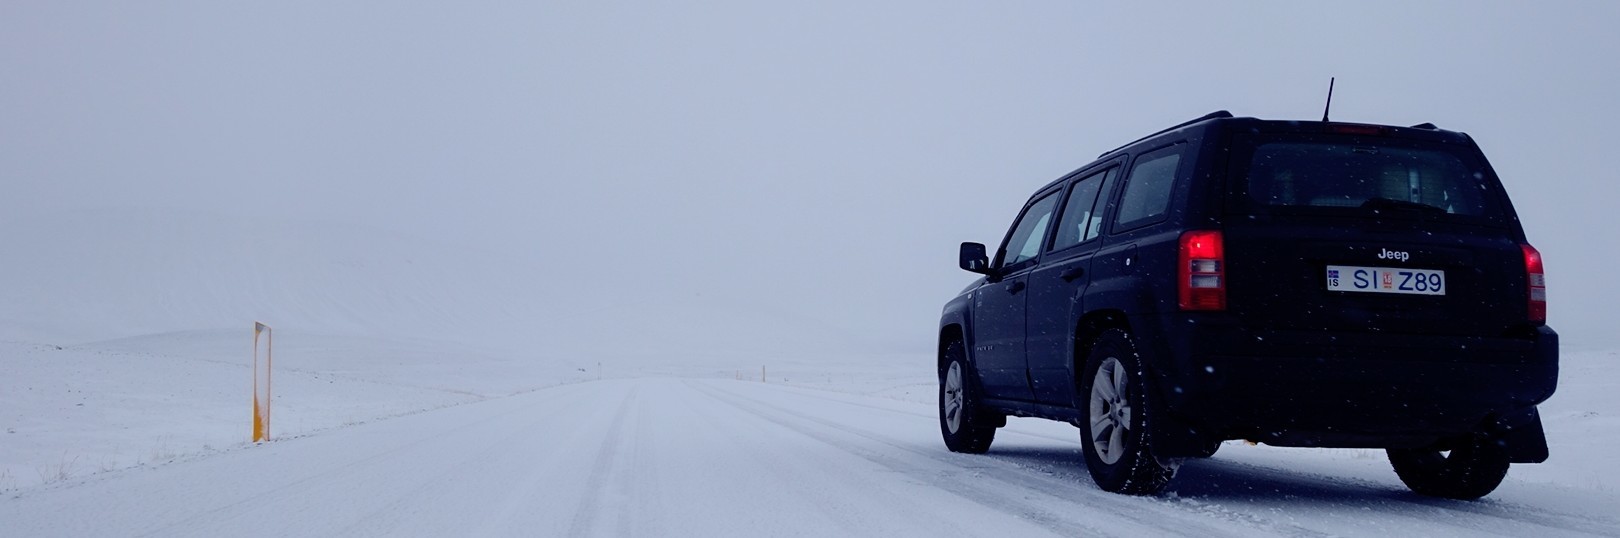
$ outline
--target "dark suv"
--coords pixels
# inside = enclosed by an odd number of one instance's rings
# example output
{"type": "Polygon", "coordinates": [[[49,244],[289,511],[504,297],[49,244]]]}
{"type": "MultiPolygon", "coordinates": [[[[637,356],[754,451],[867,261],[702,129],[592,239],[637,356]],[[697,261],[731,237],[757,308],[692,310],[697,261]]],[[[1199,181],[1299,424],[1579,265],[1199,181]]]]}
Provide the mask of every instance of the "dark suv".
{"type": "Polygon", "coordinates": [[[1224,440],[1243,439],[1280,446],[1384,448],[1399,478],[1418,494],[1465,499],[1485,496],[1501,482],[1510,463],[1540,463],[1549,456],[1536,405],[1553,394],[1557,375],[1557,334],[1547,326],[1543,270],[1494,171],[1470,136],[1426,124],[1410,127],[1236,118],[1222,110],[1139,139],[1035,191],[992,258],[981,243],[961,244],[960,268],[984,275],[944,307],[939,334],[940,423],[946,445],[955,452],[983,453],[1008,415],[1064,420],[1079,426],[1088,471],[1102,490],[1145,495],[1163,490],[1183,458],[1210,457],[1224,440]]]}

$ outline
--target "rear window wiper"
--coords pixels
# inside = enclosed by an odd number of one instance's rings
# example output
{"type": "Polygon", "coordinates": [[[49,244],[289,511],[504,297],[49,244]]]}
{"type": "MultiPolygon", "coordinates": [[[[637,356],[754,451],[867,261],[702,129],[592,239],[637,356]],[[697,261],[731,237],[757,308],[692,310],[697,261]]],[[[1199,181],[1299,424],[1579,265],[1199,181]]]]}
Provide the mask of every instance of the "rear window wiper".
{"type": "Polygon", "coordinates": [[[1379,197],[1375,197],[1367,200],[1358,207],[1365,209],[1380,210],[1400,210],[1417,211],[1442,214],[1448,213],[1447,209],[1427,204],[1379,197]]]}

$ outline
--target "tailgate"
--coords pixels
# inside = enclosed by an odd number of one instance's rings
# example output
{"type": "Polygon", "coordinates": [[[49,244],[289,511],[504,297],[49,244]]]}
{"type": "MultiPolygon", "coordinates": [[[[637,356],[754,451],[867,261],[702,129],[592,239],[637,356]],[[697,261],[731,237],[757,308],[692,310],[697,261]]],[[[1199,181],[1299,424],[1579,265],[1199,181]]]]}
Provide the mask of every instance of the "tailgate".
{"type": "Polygon", "coordinates": [[[1518,243],[1500,231],[1473,229],[1401,228],[1331,219],[1295,219],[1252,221],[1226,229],[1228,308],[1242,318],[1280,329],[1379,332],[1479,336],[1499,336],[1524,323],[1527,311],[1523,256],[1518,243]]]}

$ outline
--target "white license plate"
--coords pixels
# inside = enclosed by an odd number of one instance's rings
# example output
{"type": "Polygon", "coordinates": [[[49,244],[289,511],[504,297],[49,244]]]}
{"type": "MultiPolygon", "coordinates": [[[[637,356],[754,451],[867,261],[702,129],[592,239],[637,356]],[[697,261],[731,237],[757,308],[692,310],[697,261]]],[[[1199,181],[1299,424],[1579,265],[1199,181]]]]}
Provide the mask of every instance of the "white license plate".
{"type": "Polygon", "coordinates": [[[1336,291],[1429,295],[1445,295],[1446,285],[1444,271],[1420,269],[1328,265],[1326,269],[1327,290],[1336,291]]]}

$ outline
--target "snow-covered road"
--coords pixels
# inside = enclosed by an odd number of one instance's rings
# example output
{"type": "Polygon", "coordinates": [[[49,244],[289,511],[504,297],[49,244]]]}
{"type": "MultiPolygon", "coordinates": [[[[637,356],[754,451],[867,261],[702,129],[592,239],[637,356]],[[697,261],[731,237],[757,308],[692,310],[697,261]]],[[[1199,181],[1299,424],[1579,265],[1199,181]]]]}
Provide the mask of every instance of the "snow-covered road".
{"type": "Polygon", "coordinates": [[[924,404],[753,382],[645,377],[572,384],[266,443],[166,465],[123,470],[24,491],[17,497],[0,498],[0,534],[16,536],[152,535],[693,536],[962,536],[1504,535],[1517,536],[1620,535],[1620,519],[1599,500],[1571,503],[1572,492],[1555,490],[1544,497],[1523,491],[1476,502],[1437,501],[1406,494],[1391,475],[1387,480],[1317,474],[1251,454],[1223,455],[1184,466],[1171,495],[1149,499],[1101,493],[1087,479],[1071,427],[1018,419],[1001,431],[990,455],[950,454],[940,444],[932,408],[924,404]]]}

